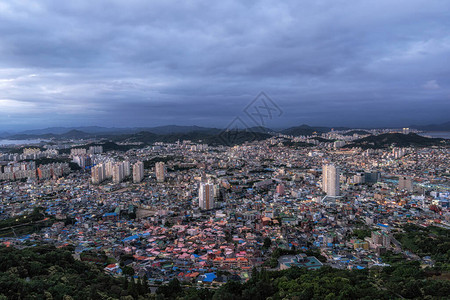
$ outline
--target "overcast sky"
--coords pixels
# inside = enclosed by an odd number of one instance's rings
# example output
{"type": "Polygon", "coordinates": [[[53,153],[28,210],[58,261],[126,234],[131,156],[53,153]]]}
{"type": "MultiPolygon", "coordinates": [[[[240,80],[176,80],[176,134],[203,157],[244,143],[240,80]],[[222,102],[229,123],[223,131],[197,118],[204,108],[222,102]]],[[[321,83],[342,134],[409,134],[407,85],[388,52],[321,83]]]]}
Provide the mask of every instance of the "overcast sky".
{"type": "Polygon", "coordinates": [[[445,122],[450,120],[450,1],[381,0],[373,1],[299,1],[206,1],[137,0],[15,1],[0,1],[0,130],[62,126],[79,126],[92,125],[124,127],[176,124],[224,127],[236,116],[243,116],[243,109],[263,90],[284,113],[264,125],[275,128],[304,124],[336,126],[399,126],[445,122]]]}

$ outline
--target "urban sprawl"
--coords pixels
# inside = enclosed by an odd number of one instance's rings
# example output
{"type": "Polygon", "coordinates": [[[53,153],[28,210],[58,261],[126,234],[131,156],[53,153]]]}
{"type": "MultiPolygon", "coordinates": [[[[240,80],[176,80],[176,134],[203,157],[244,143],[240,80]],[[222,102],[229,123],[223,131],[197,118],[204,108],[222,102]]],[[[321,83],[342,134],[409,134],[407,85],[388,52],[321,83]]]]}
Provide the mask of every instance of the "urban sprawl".
{"type": "Polygon", "coordinates": [[[428,257],[420,257],[404,248],[393,236],[407,223],[423,226],[450,227],[449,196],[450,153],[448,148],[438,146],[415,148],[392,147],[381,149],[345,148],[353,140],[364,137],[358,134],[346,135],[339,130],[316,135],[295,137],[280,135],[261,141],[252,141],[233,146],[212,146],[201,142],[179,141],[175,143],[128,144],[128,151],[105,151],[100,140],[43,141],[35,145],[3,147],[0,153],[0,221],[15,219],[16,224],[0,229],[0,242],[6,246],[22,248],[42,243],[63,247],[74,246],[76,259],[104,264],[104,271],[114,276],[133,274],[156,284],[176,279],[205,287],[220,285],[230,280],[247,281],[254,267],[278,270],[298,266],[314,270],[326,265],[341,269],[362,269],[388,265],[381,256],[388,251],[404,254],[404,258],[432,266],[434,262],[428,257]],[[22,220],[37,212],[43,214],[39,220],[30,222],[22,220]],[[51,223],[48,227],[38,227],[43,221],[51,223]],[[295,146],[307,142],[308,147],[295,146]]]}

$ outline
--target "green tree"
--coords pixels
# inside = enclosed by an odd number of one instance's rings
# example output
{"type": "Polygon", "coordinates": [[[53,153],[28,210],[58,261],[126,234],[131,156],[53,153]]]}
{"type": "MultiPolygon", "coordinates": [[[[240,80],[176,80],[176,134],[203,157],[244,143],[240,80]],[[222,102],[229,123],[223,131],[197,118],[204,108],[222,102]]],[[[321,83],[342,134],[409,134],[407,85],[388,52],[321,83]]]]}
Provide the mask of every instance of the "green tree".
{"type": "Polygon", "coordinates": [[[139,294],[137,285],[136,284],[134,279],[133,277],[129,283],[128,288],[127,290],[129,295],[134,296],[132,297],[137,298],[138,294],[139,294]]]}
{"type": "Polygon", "coordinates": [[[272,242],[270,238],[268,237],[267,236],[264,240],[263,247],[265,249],[269,249],[272,244],[272,242]]]}
{"type": "Polygon", "coordinates": [[[163,285],[158,288],[157,290],[157,294],[162,294],[165,298],[172,299],[173,299],[180,295],[183,291],[179,281],[175,278],[170,281],[167,285],[163,285]]]}
{"type": "Polygon", "coordinates": [[[133,276],[134,274],[135,273],[133,268],[129,266],[124,266],[122,269],[122,271],[124,275],[133,276]]]}

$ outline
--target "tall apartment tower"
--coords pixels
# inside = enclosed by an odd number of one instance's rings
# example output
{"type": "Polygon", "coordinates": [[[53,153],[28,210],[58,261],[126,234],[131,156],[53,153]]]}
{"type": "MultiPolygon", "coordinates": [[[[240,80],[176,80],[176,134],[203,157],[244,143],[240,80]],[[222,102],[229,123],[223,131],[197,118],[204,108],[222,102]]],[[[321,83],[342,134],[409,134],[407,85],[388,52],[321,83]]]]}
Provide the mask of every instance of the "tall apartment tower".
{"type": "Polygon", "coordinates": [[[285,188],[283,184],[279,184],[276,188],[276,193],[281,196],[285,194],[285,188]]]}
{"type": "Polygon", "coordinates": [[[91,169],[91,179],[93,184],[98,184],[105,180],[106,177],[105,166],[104,164],[100,164],[95,166],[91,169]]]}
{"type": "Polygon", "coordinates": [[[164,162],[157,162],[155,165],[155,170],[157,182],[164,182],[165,180],[165,166],[164,162]]]}
{"type": "Polygon", "coordinates": [[[322,175],[322,190],[329,196],[339,196],[340,188],[339,182],[340,178],[340,170],[335,165],[331,164],[325,164],[324,166],[323,164],[322,175]]]}
{"type": "Polygon", "coordinates": [[[116,163],[113,168],[113,183],[117,184],[118,183],[122,182],[122,181],[124,178],[124,167],[123,163],[119,162],[121,163],[116,163]]]}
{"type": "Polygon", "coordinates": [[[107,178],[111,178],[113,175],[113,171],[114,163],[113,161],[109,161],[105,163],[105,177],[107,178]]]}
{"type": "Polygon", "coordinates": [[[132,175],[131,172],[131,166],[129,161],[127,160],[122,163],[123,164],[124,172],[124,177],[128,177],[128,176],[132,175]]]}
{"type": "Polygon", "coordinates": [[[138,183],[141,182],[144,176],[144,166],[143,162],[139,161],[140,162],[136,162],[133,166],[133,181],[134,183],[138,183]]]}
{"type": "Polygon", "coordinates": [[[199,205],[200,209],[204,210],[208,210],[214,208],[214,185],[210,183],[200,183],[199,192],[199,205]]]}
{"type": "Polygon", "coordinates": [[[413,191],[413,182],[411,177],[407,176],[399,176],[398,181],[398,189],[401,190],[405,190],[411,192],[413,191]]]}

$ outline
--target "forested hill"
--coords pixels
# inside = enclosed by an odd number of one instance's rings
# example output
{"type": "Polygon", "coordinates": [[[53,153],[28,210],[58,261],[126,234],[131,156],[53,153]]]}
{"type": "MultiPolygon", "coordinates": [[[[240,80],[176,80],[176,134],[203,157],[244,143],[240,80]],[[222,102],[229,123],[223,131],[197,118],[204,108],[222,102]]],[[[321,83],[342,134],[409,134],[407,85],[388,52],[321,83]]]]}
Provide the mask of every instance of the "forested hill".
{"type": "Polygon", "coordinates": [[[398,298],[415,299],[447,299],[450,294],[450,282],[442,275],[445,270],[421,268],[420,263],[398,259],[395,255],[385,256],[385,261],[391,263],[391,267],[356,270],[339,270],[326,266],[314,271],[296,267],[282,271],[259,271],[253,270],[251,279],[244,283],[231,281],[219,287],[215,284],[214,288],[195,287],[192,283],[184,287],[175,279],[168,284],[159,287],[156,294],[151,295],[144,279],[132,280],[112,277],[104,273],[103,266],[74,260],[70,249],[57,249],[48,245],[27,248],[22,250],[12,248],[0,247],[0,299],[158,299],[210,299],[214,300],[225,299],[262,299],[392,299],[398,298]]]}
{"type": "Polygon", "coordinates": [[[73,258],[71,251],[59,249],[46,245],[19,250],[11,247],[0,247],[0,299],[62,299],[66,300],[73,299],[121,299],[127,296],[129,297],[124,299],[137,299],[146,295],[150,297],[149,290],[144,281],[136,281],[114,278],[104,273],[103,266],[78,261],[73,258]]]}
{"type": "Polygon", "coordinates": [[[422,147],[437,146],[448,145],[448,140],[443,139],[439,138],[429,138],[425,137],[412,133],[408,134],[394,133],[387,133],[378,135],[373,135],[360,139],[356,140],[351,144],[345,146],[349,148],[354,147],[360,147],[365,149],[370,148],[384,148],[392,146],[401,147],[422,147]]]}

